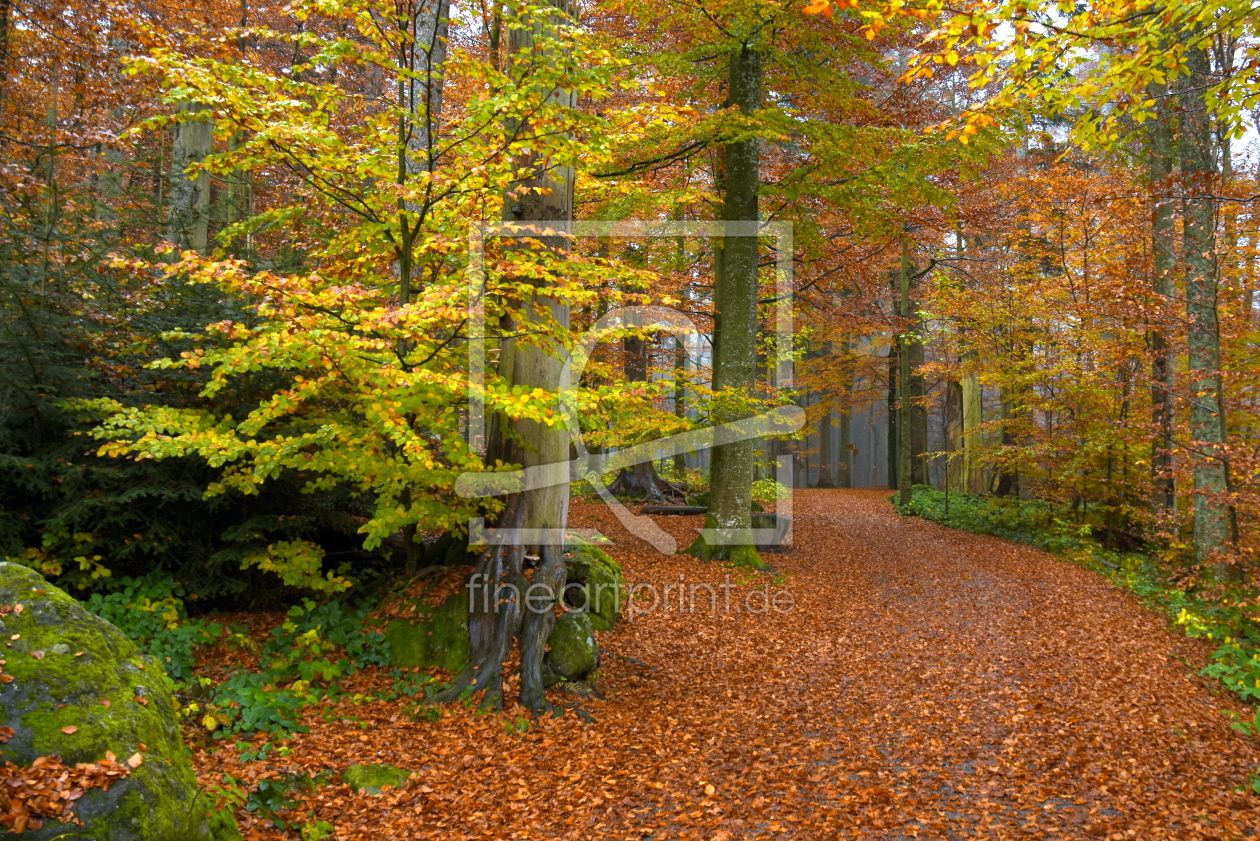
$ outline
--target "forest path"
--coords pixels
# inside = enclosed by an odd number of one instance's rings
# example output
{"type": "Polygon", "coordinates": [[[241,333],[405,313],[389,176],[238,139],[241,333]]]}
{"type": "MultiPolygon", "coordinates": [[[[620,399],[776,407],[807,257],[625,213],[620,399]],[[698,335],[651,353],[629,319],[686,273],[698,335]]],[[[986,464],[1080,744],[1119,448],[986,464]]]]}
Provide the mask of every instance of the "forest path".
{"type": "MultiPolygon", "coordinates": [[[[602,636],[604,700],[583,700],[593,724],[570,714],[515,730],[498,718],[458,709],[438,721],[410,721],[395,703],[367,703],[351,711],[372,733],[311,718],[312,732],[293,738],[291,762],[337,768],[353,762],[388,762],[416,770],[409,786],[374,799],[333,785],[308,804],[338,828],[336,839],[628,839],[1024,839],[1228,839],[1256,837],[1260,798],[1233,793],[1260,761],[1257,745],[1233,733],[1221,710],[1244,708],[1197,674],[1207,646],[1184,638],[1102,577],[1034,549],[897,516],[885,491],[797,491],[794,551],[766,556],[780,576],[751,576],[684,556],[663,556],[626,534],[604,506],[575,502],[572,524],[596,527],[614,539],[630,583],[672,588],[669,609],[636,599],[640,615],[602,636]],[[756,590],[790,592],[796,603],[790,612],[763,611],[756,590]],[[717,606],[700,590],[694,607],[676,602],[680,582],[715,586],[717,606]],[[743,583],[721,590],[726,577],[743,583]]],[[[656,520],[683,541],[701,518],[661,517],[656,520]]]]}
{"type": "MultiPolygon", "coordinates": [[[[1232,732],[1221,709],[1244,709],[1197,673],[1207,646],[1182,638],[1158,616],[1098,575],[1037,550],[895,514],[886,491],[797,491],[794,552],[766,557],[784,576],[768,590],[789,590],[796,601],[792,612],[748,613],[750,586],[732,592],[729,611],[721,590],[716,613],[703,589],[679,611],[647,613],[603,639],[608,650],[653,665],[655,672],[609,656],[606,683],[620,697],[603,727],[621,726],[603,740],[623,747],[615,779],[654,778],[661,790],[610,784],[604,812],[573,804],[605,825],[602,837],[637,837],[941,838],[1106,838],[1251,838],[1260,821],[1257,799],[1232,793],[1260,761],[1256,746],[1232,732]]],[[[597,525],[622,545],[629,580],[656,584],[714,582],[714,573],[689,558],[661,558],[632,540],[603,512],[597,525]]],[[[684,542],[701,518],[657,518],[684,542]]]]}

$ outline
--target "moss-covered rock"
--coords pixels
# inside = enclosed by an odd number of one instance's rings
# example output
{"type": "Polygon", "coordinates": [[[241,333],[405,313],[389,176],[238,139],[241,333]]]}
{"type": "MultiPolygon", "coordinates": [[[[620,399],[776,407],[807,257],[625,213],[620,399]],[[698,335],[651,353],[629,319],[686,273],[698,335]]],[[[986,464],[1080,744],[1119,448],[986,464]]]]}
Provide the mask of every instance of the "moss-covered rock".
{"type": "Polygon", "coordinates": [[[621,566],[606,552],[593,544],[583,541],[574,545],[566,557],[567,575],[566,602],[572,607],[590,614],[592,625],[597,630],[610,631],[620,618],[623,591],[621,566]]]}
{"type": "Polygon", "coordinates": [[[346,769],[342,778],[353,791],[366,793],[370,795],[380,795],[386,786],[393,788],[401,788],[407,784],[411,773],[408,769],[384,764],[374,765],[366,765],[356,764],[346,769]]]}
{"type": "Polygon", "coordinates": [[[435,667],[457,673],[467,664],[469,656],[468,615],[469,609],[468,578],[472,571],[472,567],[438,567],[427,570],[384,601],[375,618],[386,623],[386,638],[389,644],[391,665],[401,667],[435,667]]]}
{"type": "Polygon", "coordinates": [[[547,685],[562,681],[580,682],[590,676],[599,665],[599,652],[592,626],[592,614],[577,612],[568,612],[559,617],[548,639],[549,650],[546,655],[544,672],[547,685]]]}
{"type": "Polygon", "coordinates": [[[0,634],[3,671],[14,680],[0,684],[0,726],[12,727],[15,733],[3,747],[2,759],[23,767],[42,755],[60,755],[66,764],[100,762],[110,751],[122,760],[139,752],[144,762],[108,790],[88,789],[76,804],[75,813],[83,827],[51,821],[15,837],[28,841],[70,837],[80,841],[223,841],[240,838],[234,819],[198,790],[189,755],[181,741],[167,678],[157,664],[144,656],[118,628],[86,611],[78,602],[27,567],[0,562],[0,634]]]}

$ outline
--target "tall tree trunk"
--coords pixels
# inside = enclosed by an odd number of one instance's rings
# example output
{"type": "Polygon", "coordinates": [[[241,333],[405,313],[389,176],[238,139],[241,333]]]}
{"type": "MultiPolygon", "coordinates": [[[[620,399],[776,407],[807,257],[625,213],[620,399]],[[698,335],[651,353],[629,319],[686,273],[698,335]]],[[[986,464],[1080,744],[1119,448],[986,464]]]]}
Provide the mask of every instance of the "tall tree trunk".
{"type": "MultiPolygon", "coordinates": [[[[1017,409],[1015,401],[1010,389],[1004,387],[1001,392],[1001,416],[1002,422],[1000,434],[1000,444],[1003,450],[1003,459],[1007,458],[1015,443],[1015,438],[1011,428],[1016,415],[1017,409]]],[[[1002,497],[1019,496],[1019,475],[1017,469],[1012,469],[1003,464],[999,469],[995,494],[1002,497]]]]}
{"type": "Polygon", "coordinates": [[[409,119],[405,134],[407,169],[412,176],[435,171],[437,164],[437,142],[442,107],[449,26],[450,0],[412,0],[415,4],[409,17],[406,47],[401,62],[407,73],[400,81],[409,119]]]}
{"type": "Polygon", "coordinates": [[[851,353],[853,348],[851,340],[847,335],[842,343],[843,360],[841,364],[841,385],[843,402],[839,414],[839,467],[836,487],[845,488],[855,488],[854,472],[856,468],[855,447],[852,437],[852,414],[851,397],[853,390],[854,365],[851,353]]]}
{"type": "Polygon", "coordinates": [[[1157,300],[1158,323],[1152,328],[1149,340],[1152,353],[1152,418],[1155,431],[1152,450],[1153,502],[1156,512],[1168,512],[1175,508],[1175,479],[1173,474],[1175,362],[1168,333],[1168,322],[1163,316],[1176,295],[1174,272],[1176,265],[1175,208],[1170,194],[1173,165],[1172,110],[1169,106],[1164,85],[1157,85],[1151,92],[1157,103],[1157,114],[1148,127],[1148,162],[1152,204],[1151,222],[1153,290],[1157,300]]]}
{"type": "Polygon", "coordinates": [[[911,502],[914,481],[913,472],[914,427],[913,422],[913,392],[911,386],[911,376],[913,360],[913,328],[910,323],[912,314],[911,293],[911,278],[912,270],[908,243],[903,240],[901,249],[899,271],[899,303],[898,312],[903,325],[898,344],[898,390],[900,397],[898,404],[898,440],[897,456],[899,500],[903,506],[911,502]]]}
{"type": "Polygon", "coordinates": [[[915,331],[911,339],[910,349],[909,408],[909,429],[911,433],[911,484],[928,484],[928,479],[925,455],[928,451],[928,414],[926,402],[926,379],[922,372],[922,368],[925,363],[925,349],[920,332],[922,327],[913,311],[913,285],[912,288],[912,315],[915,331]]]}
{"type": "MultiPolygon", "coordinates": [[[[686,338],[682,335],[673,336],[675,356],[674,363],[674,412],[676,417],[683,419],[687,418],[686,399],[686,387],[688,366],[690,361],[686,346],[686,338]]],[[[687,468],[686,463],[686,454],[678,450],[673,457],[673,468],[676,481],[684,482],[687,468]]]]}
{"type": "MultiPolygon", "coordinates": [[[[552,537],[535,546],[506,540],[484,552],[475,572],[488,597],[483,601],[474,597],[470,612],[470,663],[435,700],[441,702],[457,700],[465,690],[484,691],[482,706],[496,708],[503,702],[503,668],[515,636],[519,635],[521,688],[520,703],[530,710],[546,710],[542,669],[547,639],[554,624],[554,606],[565,580],[562,536],[568,515],[569,484],[563,483],[509,495],[498,528],[540,530],[552,537]],[[525,562],[537,559],[531,581],[524,576],[525,562]],[[516,595],[504,595],[502,587],[516,586],[516,595]],[[520,594],[531,594],[522,606],[520,594]]],[[[516,159],[521,178],[513,187],[516,198],[505,201],[505,219],[567,232],[573,219],[574,170],[569,167],[552,167],[538,155],[529,152],[516,159]]],[[[569,452],[568,429],[525,420],[511,421],[496,417],[491,424],[487,457],[529,467],[567,462],[569,452]]],[[[510,385],[558,392],[563,365],[561,347],[544,348],[534,344],[521,344],[509,338],[501,344],[499,373],[510,385]]],[[[569,0],[553,0],[554,13],[508,29],[508,73],[539,59],[535,52],[543,36],[572,21],[573,9],[569,0]]],[[[550,319],[566,330],[569,322],[568,304],[547,294],[545,287],[537,287],[533,296],[518,302],[517,316],[505,318],[505,334],[536,332],[550,319]]],[[[567,236],[537,236],[518,246],[560,252],[568,247],[567,236]]],[[[563,90],[552,93],[552,101],[574,106],[575,94],[563,90]]],[[[520,136],[528,138],[529,126],[522,126],[520,136]]]]}
{"type": "Polygon", "coordinates": [[[820,414],[818,430],[819,438],[819,471],[816,486],[822,488],[835,488],[836,484],[833,466],[835,459],[833,445],[833,426],[832,421],[833,411],[827,404],[822,404],[823,408],[820,414]]]}
{"type": "Polygon", "coordinates": [[[12,34],[12,0],[0,0],[0,113],[2,113],[8,96],[10,59],[12,34]]]}
{"type": "MultiPolygon", "coordinates": [[[[728,408],[719,409],[718,422],[732,421],[751,416],[742,399],[721,395],[721,391],[749,393],[755,382],[757,351],[758,240],[757,236],[724,236],[715,284],[715,308],[716,312],[713,384],[719,403],[728,402],[728,408]]],[[[751,539],[751,491],[755,467],[755,441],[748,440],[716,446],[712,451],[709,512],[705,529],[722,540],[714,545],[702,534],[688,551],[703,558],[720,558],[751,566],[764,566],[751,539]]],[[[757,137],[747,137],[725,143],[722,219],[727,222],[746,223],[758,221],[760,143],[757,137]]],[[[752,43],[737,44],[729,59],[729,103],[749,117],[761,108],[762,54],[752,43]]]]}
{"type": "Polygon", "coordinates": [[[887,418],[887,432],[886,455],[888,488],[895,490],[899,489],[900,457],[900,442],[902,427],[899,417],[900,387],[900,361],[902,340],[900,336],[894,335],[888,356],[886,412],[887,418]]]}
{"type": "Polygon", "coordinates": [[[973,372],[963,376],[961,383],[962,398],[961,403],[964,455],[964,469],[963,490],[969,493],[982,494],[987,490],[982,453],[984,442],[980,427],[983,422],[983,391],[977,377],[973,372]]]}
{"type": "Polygon", "coordinates": [[[167,239],[182,249],[189,249],[204,254],[208,252],[211,199],[211,184],[209,172],[189,172],[189,167],[201,164],[212,152],[213,124],[208,106],[198,103],[183,103],[178,110],[186,118],[176,126],[173,153],[167,239]]]}
{"type": "Polygon", "coordinates": [[[1191,435],[1194,441],[1193,465],[1194,493],[1194,544],[1196,561],[1207,564],[1218,579],[1230,579],[1238,568],[1222,557],[1230,542],[1230,516],[1225,499],[1228,483],[1224,448],[1224,409],[1221,398],[1221,357],[1218,315],[1218,282],[1215,248],[1215,201],[1211,195],[1215,186],[1211,123],[1206,107],[1205,87],[1209,84],[1209,63],[1207,49],[1194,45],[1187,53],[1188,74],[1181,98],[1182,116],[1180,138],[1183,187],[1184,253],[1188,325],[1188,372],[1192,387],[1191,435]]]}
{"type": "Polygon", "coordinates": [[[965,442],[963,420],[963,388],[959,381],[950,380],[945,382],[944,407],[944,449],[947,454],[943,486],[947,489],[965,489],[965,461],[956,458],[954,454],[963,453],[965,459],[965,442]]]}

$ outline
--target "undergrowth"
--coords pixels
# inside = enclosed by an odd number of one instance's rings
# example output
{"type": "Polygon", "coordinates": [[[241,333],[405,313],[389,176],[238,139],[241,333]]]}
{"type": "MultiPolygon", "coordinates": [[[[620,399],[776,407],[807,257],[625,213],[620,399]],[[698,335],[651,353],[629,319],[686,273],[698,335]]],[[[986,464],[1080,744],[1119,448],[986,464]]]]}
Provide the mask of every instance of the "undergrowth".
{"type": "MultiPolygon", "coordinates": [[[[390,662],[386,636],[367,621],[375,600],[342,597],[319,603],[308,598],[290,608],[283,623],[272,630],[260,646],[243,627],[231,627],[204,618],[190,619],[184,607],[184,590],[170,575],[156,575],[122,580],[116,592],[92,595],[85,607],[114,624],[163,665],[177,699],[181,718],[199,725],[217,740],[260,732],[276,739],[306,730],[298,723],[302,710],[314,704],[344,697],[343,679],[368,666],[386,667],[390,662]],[[240,668],[221,683],[193,674],[196,647],[209,645],[233,646],[257,657],[257,669],[240,668]]],[[[431,696],[436,688],[432,677],[395,671],[387,698],[431,696]]]]}

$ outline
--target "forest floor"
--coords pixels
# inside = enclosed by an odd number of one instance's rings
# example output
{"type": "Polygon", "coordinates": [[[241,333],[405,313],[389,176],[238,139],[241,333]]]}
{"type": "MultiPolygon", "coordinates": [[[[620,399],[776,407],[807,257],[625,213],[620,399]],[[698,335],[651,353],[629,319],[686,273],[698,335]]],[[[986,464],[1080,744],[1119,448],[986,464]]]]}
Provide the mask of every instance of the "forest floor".
{"type": "MultiPolygon", "coordinates": [[[[572,713],[530,724],[519,708],[501,718],[459,708],[439,721],[412,720],[394,703],[345,704],[358,727],[310,714],[311,732],[290,739],[288,756],[241,767],[231,749],[197,753],[203,780],[218,783],[225,771],[246,779],[293,769],[338,771],[353,763],[391,763],[416,772],[407,786],[372,798],[334,782],[309,795],[300,809],[336,826],[336,839],[763,839],[1044,838],[1227,839],[1260,837],[1260,797],[1235,793],[1260,763],[1260,745],[1232,732],[1225,711],[1247,711],[1218,685],[1197,675],[1210,649],[1171,630],[1162,618],[1096,574],[1031,548],[896,515],[885,491],[797,491],[792,552],[766,555],[776,575],[754,575],[682,556],[663,556],[627,534],[603,506],[575,502],[572,525],[595,527],[611,538],[631,584],[673,585],[669,609],[634,599],[637,616],[600,637],[604,658],[599,681],[604,699],[554,698],[584,707],[593,723],[572,713]],[[716,608],[705,590],[679,610],[677,584],[715,586],[716,608]],[[791,592],[792,610],[764,610],[765,596],[791,592]]],[[[660,517],[656,520],[686,545],[702,518],[660,517]]],[[[289,838],[257,821],[245,821],[246,838],[289,838]]]]}

